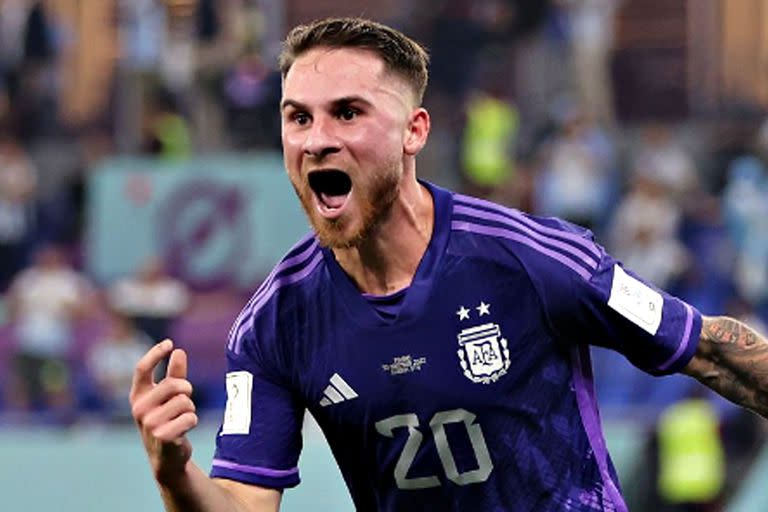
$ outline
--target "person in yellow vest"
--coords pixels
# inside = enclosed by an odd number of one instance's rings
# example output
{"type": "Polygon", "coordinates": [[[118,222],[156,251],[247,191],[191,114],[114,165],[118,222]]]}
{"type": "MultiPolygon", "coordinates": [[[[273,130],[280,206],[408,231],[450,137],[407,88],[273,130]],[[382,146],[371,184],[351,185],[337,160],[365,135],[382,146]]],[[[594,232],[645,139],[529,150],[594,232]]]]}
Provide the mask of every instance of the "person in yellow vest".
{"type": "Polygon", "coordinates": [[[519,114],[514,104],[491,92],[478,90],[471,97],[466,110],[467,118],[461,148],[461,157],[464,176],[467,186],[473,193],[487,197],[499,187],[506,185],[515,175],[514,149],[519,123],[519,114]]]}
{"type": "Polygon", "coordinates": [[[718,510],[719,502],[725,482],[725,456],[720,433],[720,421],[712,404],[704,396],[696,396],[676,402],[664,410],[660,418],[657,429],[658,441],[659,471],[657,481],[658,494],[668,511],[707,512],[718,510]]]}
{"type": "Polygon", "coordinates": [[[149,100],[144,129],[144,140],[143,144],[145,152],[160,158],[171,160],[177,160],[189,158],[192,153],[192,141],[188,122],[183,115],[179,106],[178,101],[170,91],[160,90],[149,100]]]}

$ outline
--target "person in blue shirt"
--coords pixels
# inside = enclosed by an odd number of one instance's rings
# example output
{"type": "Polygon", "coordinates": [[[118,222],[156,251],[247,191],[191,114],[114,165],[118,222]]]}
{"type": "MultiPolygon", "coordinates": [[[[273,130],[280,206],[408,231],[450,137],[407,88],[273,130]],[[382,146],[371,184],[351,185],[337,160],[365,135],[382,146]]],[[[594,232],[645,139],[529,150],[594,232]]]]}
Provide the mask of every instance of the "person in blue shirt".
{"type": "Polygon", "coordinates": [[[323,429],[358,511],[507,511],[627,511],[602,433],[592,382],[589,345],[604,346],[623,353],[636,367],[655,375],[684,372],[745,407],[768,417],[768,342],[745,325],[726,317],[704,317],[688,304],[648,284],[606,253],[586,230],[554,218],[538,218],[493,203],[454,193],[416,178],[416,157],[427,141],[431,119],[421,103],[427,80],[427,54],[422,47],[396,30],[361,18],[336,18],[297,27],[287,36],[280,62],[283,77],[282,134],[286,170],[314,229],[280,261],[235,320],[226,343],[228,399],[209,476],[193,463],[186,433],[197,424],[185,354],[168,339],[151,348],[136,365],[131,395],[132,410],[168,511],[277,511],[283,489],[298,485],[302,419],[308,410],[323,429]],[[154,383],[153,369],[170,354],[166,377],[154,383]]]}

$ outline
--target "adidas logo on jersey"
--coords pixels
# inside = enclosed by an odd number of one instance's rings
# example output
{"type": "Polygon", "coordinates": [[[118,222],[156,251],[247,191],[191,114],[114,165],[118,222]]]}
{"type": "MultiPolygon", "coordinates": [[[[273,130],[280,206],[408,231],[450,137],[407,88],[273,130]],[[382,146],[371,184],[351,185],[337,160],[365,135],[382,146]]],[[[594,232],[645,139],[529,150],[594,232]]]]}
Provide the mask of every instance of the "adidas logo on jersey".
{"type": "Polygon", "coordinates": [[[330,378],[330,384],[325,388],[323,397],[319,403],[323,407],[342,402],[346,400],[351,400],[358,397],[357,393],[349,385],[343,378],[336,373],[330,378]]]}

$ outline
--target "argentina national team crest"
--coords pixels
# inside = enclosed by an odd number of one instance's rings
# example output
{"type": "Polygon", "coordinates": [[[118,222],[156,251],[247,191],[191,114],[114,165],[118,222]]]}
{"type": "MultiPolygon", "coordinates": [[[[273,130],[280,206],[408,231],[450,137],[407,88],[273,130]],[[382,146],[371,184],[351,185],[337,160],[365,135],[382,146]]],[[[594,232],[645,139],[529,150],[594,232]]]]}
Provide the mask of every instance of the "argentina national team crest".
{"type": "Polygon", "coordinates": [[[510,363],[510,357],[507,340],[502,338],[499,325],[492,322],[477,326],[464,329],[458,334],[459,351],[457,351],[464,374],[471,382],[489,384],[496,381],[507,373],[510,363]]]}

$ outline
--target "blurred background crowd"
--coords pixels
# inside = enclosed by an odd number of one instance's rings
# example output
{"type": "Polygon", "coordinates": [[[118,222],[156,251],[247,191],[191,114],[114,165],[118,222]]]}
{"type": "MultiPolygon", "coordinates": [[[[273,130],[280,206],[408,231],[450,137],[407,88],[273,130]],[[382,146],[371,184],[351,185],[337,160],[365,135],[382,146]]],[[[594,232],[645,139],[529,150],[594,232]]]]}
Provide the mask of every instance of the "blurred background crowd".
{"type": "MultiPolygon", "coordinates": [[[[230,322],[277,258],[307,228],[280,165],[279,76],[274,66],[281,38],[296,23],[328,15],[363,15],[392,24],[428,46],[431,56],[430,83],[424,103],[433,117],[431,140],[417,162],[421,178],[540,215],[556,215],[593,229],[599,242],[630,268],[709,314],[730,314],[762,329],[768,319],[768,96],[768,3],[764,0],[389,0],[0,0],[0,425],[75,425],[85,421],[129,421],[126,397],[133,365],[150,344],[169,335],[189,351],[199,408],[216,412],[223,406],[224,344],[230,322]],[[272,196],[291,212],[284,216],[266,205],[272,196]],[[271,225],[288,234],[284,240],[268,233],[271,225]],[[255,182],[259,190],[242,192],[255,182]]],[[[762,421],[705,393],[686,378],[657,379],[644,375],[613,354],[595,350],[594,365],[604,419],[634,422],[649,460],[661,469],[683,451],[681,439],[697,438],[709,480],[690,496],[676,487],[674,468],[664,474],[666,485],[637,476],[634,485],[642,503],[699,501],[717,511],[759,452],[767,432],[762,421]]]]}

